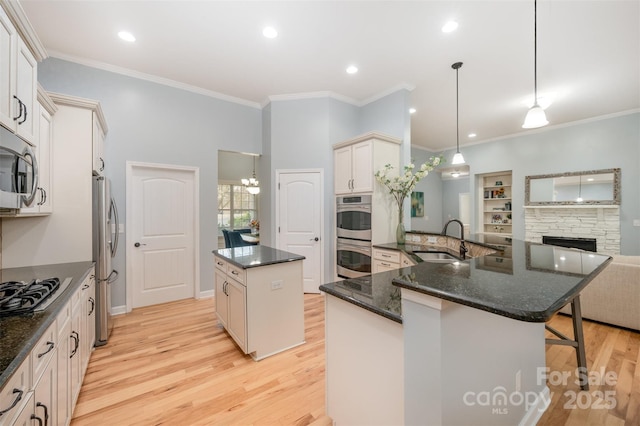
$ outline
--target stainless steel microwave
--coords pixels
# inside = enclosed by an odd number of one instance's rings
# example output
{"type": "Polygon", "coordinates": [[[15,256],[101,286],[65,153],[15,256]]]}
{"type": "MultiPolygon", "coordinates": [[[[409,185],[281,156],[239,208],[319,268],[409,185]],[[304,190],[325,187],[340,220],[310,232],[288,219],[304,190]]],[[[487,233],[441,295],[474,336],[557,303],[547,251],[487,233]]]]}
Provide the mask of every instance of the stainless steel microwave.
{"type": "Polygon", "coordinates": [[[38,168],[36,158],[33,149],[30,145],[8,130],[0,126],[0,209],[5,210],[9,209],[12,210],[18,209],[24,206],[28,206],[34,201],[38,186],[38,168]]]}

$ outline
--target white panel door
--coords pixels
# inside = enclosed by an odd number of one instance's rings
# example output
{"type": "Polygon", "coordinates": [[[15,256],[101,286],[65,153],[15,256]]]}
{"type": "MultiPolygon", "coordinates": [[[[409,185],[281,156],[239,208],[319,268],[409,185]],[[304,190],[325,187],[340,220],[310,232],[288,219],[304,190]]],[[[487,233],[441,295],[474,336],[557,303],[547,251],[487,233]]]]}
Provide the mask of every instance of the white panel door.
{"type": "Polygon", "coordinates": [[[323,248],[322,233],[322,224],[324,219],[323,206],[322,171],[294,171],[292,172],[278,172],[279,191],[277,193],[277,232],[277,248],[289,252],[304,256],[303,267],[303,287],[305,293],[319,293],[319,287],[322,283],[323,248]]]}
{"type": "Polygon", "coordinates": [[[131,254],[131,279],[127,278],[132,287],[132,308],[145,306],[194,297],[195,289],[195,190],[196,183],[193,170],[188,170],[134,166],[132,170],[127,208],[131,215],[130,235],[133,242],[127,251],[131,254]]]}

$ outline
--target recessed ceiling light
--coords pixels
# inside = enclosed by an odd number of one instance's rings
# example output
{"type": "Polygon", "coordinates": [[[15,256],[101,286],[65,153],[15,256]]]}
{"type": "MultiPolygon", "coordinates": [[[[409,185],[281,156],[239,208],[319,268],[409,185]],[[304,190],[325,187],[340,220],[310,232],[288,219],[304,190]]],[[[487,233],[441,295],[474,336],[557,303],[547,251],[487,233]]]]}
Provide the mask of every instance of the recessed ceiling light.
{"type": "Polygon", "coordinates": [[[347,67],[346,72],[349,74],[354,74],[358,72],[358,68],[354,65],[351,65],[347,67]]]}
{"type": "Polygon", "coordinates": [[[470,138],[474,138],[478,135],[475,133],[469,133],[468,136],[470,138]]]}
{"type": "Polygon", "coordinates": [[[135,42],[136,40],[136,38],[130,32],[126,31],[120,31],[118,34],[119,38],[120,38],[125,41],[130,42],[135,42]]]}
{"type": "Polygon", "coordinates": [[[263,29],[263,36],[267,38],[271,38],[272,39],[277,37],[278,35],[278,33],[276,29],[270,26],[268,26],[263,29]]]}
{"type": "Polygon", "coordinates": [[[454,31],[458,28],[458,24],[457,22],[452,20],[445,23],[441,30],[445,33],[449,33],[454,31]]]}
{"type": "Polygon", "coordinates": [[[409,111],[410,114],[414,114],[417,110],[414,108],[410,108],[409,111]]]}

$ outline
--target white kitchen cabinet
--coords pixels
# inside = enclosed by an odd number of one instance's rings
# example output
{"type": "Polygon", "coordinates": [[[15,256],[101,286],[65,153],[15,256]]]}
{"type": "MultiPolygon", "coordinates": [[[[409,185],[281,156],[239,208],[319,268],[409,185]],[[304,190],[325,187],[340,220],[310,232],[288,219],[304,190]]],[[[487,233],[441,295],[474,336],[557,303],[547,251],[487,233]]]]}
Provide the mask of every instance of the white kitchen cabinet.
{"type": "Polygon", "coordinates": [[[96,112],[94,112],[93,115],[92,147],[93,167],[93,175],[104,175],[105,164],[104,157],[104,148],[105,132],[96,112]]]}
{"type": "MultiPolygon", "coordinates": [[[[5,425],[14,424],[14,419],[17,419],[23,411],[30,399],[31,371],[30,363],[31,358],[29,354],[25,359],[5,385],[0,392],[0,410],[3,414],[0,418],[0,425],[5,425]]],[[[28,419],[33,412],[33,403],[31,399],[31,408],[28,408],[28,419]]]]}
{"type": "Polygon", "coordinates": [[[409,257],[400,251],[379,249],[380,248],[374,248],[373,253],[372,272],[374,273],[388,271],[410,266],[415,264],[409,257]]]}
{"type": "Polygon", "coordinates": [[[52,93],[47,93],[57,107],[53,120],[53,145],[52,155],[55,172],[52,176],[52,190],[55,197],[55,213],[42,218],[19,218],[3,219],[2,228],[2,267],[7,268],[84,261],[92,261],[92,143],[94,118],[100,119],[102,130],[106,128],[100,104],[96,101],[52,93]],[[64,250],[60,250],[60,241],[64,241],[64,250]]]}
{"type": "Polygon", "coordinates": [[[35,197],[30,206],[21,208],[16,216],[25,216],[46,215],[51,214],[53,210],[52,192],[52,148],[53,138],[52,115],[56,110],[55,106],[44,90],[39,87],[38,91],[37,120],[36,144],[33,149],[38,167],[38,189],[35,197]]]}
{"type": "Polygon", "coordinates": [[[244,269],[217,255],[213,258],[216,264],[215,281],[216,314],[219,321],[244,353],[250,354],[256,361],[304,343],[304,305],[302,275],[302,260],[283,262],[244,269]]]}
{"type": "Polygon", "coordinates": [[[81,287],[82,295],[83,322],[82,327],[82,375],[84,376],[90,357],[95,345],[96,327],[96,317],[95,310],[96,306],[95,295],[95,275],[91,273],[81,287]]]}
{"type": "Polygon", "coordinates": [[[63,426],[70,423],[72,410],[71,406],[70,389],[70,355],[72,346],[71,331],[71,302],[69,301],[65,306],[57,318],[58,341],[57,362],[57,390],[55,419],[57,420],[57,424],[63,426]]]}
{"type": "Polygon", "coordinates": [[[21,38],[4,10],[0,8],[0,117],[0,123],[28,142],[34,143],[36,130],[37,61],[27,45],[21,38]]]}
{"type": "MultiPolygon", "coordinates": [[[[223,261],[225,272],[216,269],[216,289],[215,296],[216,300],[217,316],[220,322],[244,353],[247,353],[246,336],[246,289],[243,283],[238,278],[239,275],[238,268],[223,261]]],[[[221,261],[216,259],[216,263],[221,261]]]]}
{"type": "Polygon", "coordinates": [[[369,193],[375,190],[375,172],[381,169],[387,164],[392,164],[397,171],[399,163],[400,147],[401,141],[387,136],[375,133],[368,134],[334,145],[334,191],[336,195],[355,193],[369,193]]]}

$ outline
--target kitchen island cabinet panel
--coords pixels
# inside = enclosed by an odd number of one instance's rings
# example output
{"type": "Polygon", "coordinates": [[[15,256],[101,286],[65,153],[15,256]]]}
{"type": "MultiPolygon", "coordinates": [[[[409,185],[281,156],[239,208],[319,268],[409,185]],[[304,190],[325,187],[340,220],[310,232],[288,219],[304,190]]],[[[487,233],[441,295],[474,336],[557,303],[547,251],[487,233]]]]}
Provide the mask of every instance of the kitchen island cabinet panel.
{"type": "Polygon", "coordinates": [[[216,314],[220,323],[227,331],[244,353],[249,354],[256,361],[304,343],[304,300],[302,270],[302,256],[260,245],[214,251],[216,314]]]}

